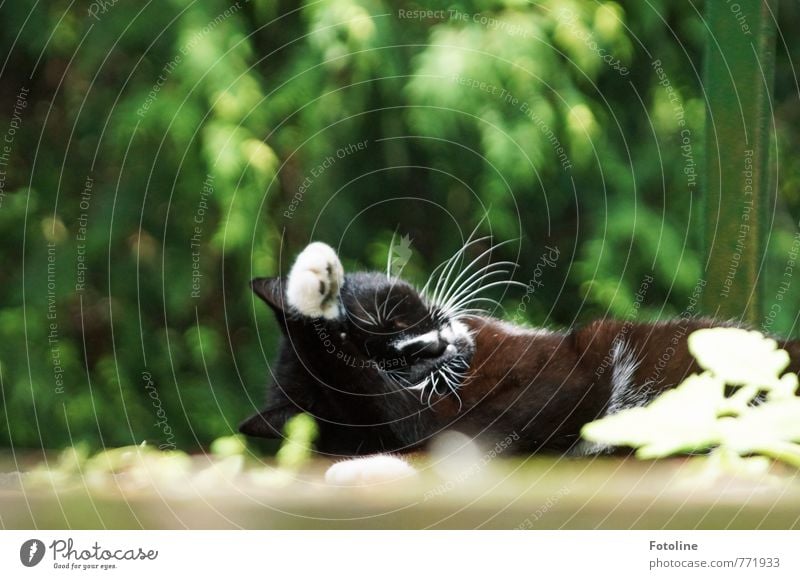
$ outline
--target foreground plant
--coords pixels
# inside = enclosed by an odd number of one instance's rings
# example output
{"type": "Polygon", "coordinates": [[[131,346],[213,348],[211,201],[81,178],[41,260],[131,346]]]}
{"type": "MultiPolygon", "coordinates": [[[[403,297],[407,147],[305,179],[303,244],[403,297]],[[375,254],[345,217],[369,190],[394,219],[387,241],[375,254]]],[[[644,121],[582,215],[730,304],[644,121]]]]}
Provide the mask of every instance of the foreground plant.
{"type": "Polygon", "coordinates": [[[659,458],[675,454],[712,450],[713,460],[729,463],[742,456],[751,457],[762,464],[757,455],[782,461],[800,468],[800,401],[797,395],[798,377],[793,373],[783,373],[790,362],[788,353],[780,349],[775,341],[755,331],[731,328],[715,328],[696,331],[688,339],[689,350],[704,371],[690,376],[679,386],[660,395],[646,407],[627,409],[585,425],[581,432],[584,438],[593,442],[635,448],[637,457],[643,459],[659,458]]]}
{"type": "Polygon", "coordinates": [[[284,430],[284,440],[277,454],[274,466],[248,459],[249,452],[244,439],[240,434],[218,438],[210,446],[210,453],[193,455],[177,450],[161,450],[146,443],[107,449],[91,455],[87,445],[80,444],[64,449],[55,460],[39,464],[31,470],[20,474],[22,484],[29,488],[45,488],[59,491],[83,487],[95,490],[138,490],[156,487],[165,492],[174,491],[180,493],[189,488],[204,492],[230,490],[234,484],[250,483],[262,487],[278,487],[290,484],[298,472],[310,461],[318,428],[313,418],[304,413],[290,419],[284,430]]]}

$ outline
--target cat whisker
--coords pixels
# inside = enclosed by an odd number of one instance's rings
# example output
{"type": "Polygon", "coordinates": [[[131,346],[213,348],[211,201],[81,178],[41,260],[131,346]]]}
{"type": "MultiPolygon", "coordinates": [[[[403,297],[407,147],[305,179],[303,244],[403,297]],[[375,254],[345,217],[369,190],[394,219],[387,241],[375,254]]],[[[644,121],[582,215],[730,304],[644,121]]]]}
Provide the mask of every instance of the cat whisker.
{"type": "Polygon", "coordinates": [[[491,238],[490,235],[479,238],[474,238],[481,225],[489,215],[485,215],[479,222],[470,234],[466,241],[459,250],[455,252],[452,256],[437,266],[431,274],[428,281],[423,288],[423,292],[426,293],[435,273],[442,267],[444,268],[438,275],[435,289],[432,298],[434,302],[437,298],[440,291],[440,287],[445,277],[445,270],[452,270],[446,274],[447,279],[451,275],[453,268],[457,262],[463,255],[470,246],[480,242],[491,238]]]}
{"type": "Polygon", "coordinates": [[[400,391],[408,395],[413,395],[413,389],[411,384],[404,378],[402,376],[396,375],[390,372],[387,372],[386,375],[388,378],[391,385],[394,386],[394,392],[400,391]]]}
{"type": "Polygon", "coordinates": [[[454,320],[461,320],[462,318],[486,316],[488,310],[496,311],[499,310],[503,311],[504,309],[501,303],[491,298],[479,297],[471,299],[471,304],[480,302],[485,304],[485,306],[469,308],[469,314],[463,314],[461,309],[455,310],[449,314],[449,319],[454,320]]]}
{"type": "MultiPolygon", "coordinates": [[[[437,286],[432,299],[433,303],[441,303],[445,301],[447,296],[450,292],[453,285],[458,282],[463,273],[471,268],[476,259],[480,259],[483,255],[482,253],[465,267],[462,267],[461,270],[452,281],[450,279],[455,271],[455,266],[459,260],[453,260],[447,270],[447,275],[443,271],[437,286]]],[[[461,248],[453,257],[463,259],[464,253],[469,248],[469,243],[461,248]]],[[[485,237],[475,241],[482,241],[489,238],[485,237]]]]}
{"type": "Polygon", "coordinates": [[[434,268],[423,286],[419,291],[420,294],[427,296],[429,291],[430,285],[433,281],[435,277],[439,274],[440,269],[444,267],[449,263],[452,258],[448,258],[448,259],[439,264],[434,268]]]}
{"type": "Polygon", "coordinates": [[[421,383],[413,388],[414,389],[418,389],[420,393],[420,404],[424,404],[423,399],[425,390],[429,382],[429,378],[426,377],[421,383]]]}
{"type": "Polygon", "coordinates": [[[478,231],[478,229],[485,218],[485,216],[472,231],[463,246],[455,253],[434,268],[431,272],[425,284],[420,291],[420,293],[426,296],[434,279],[437,279],[437,288],[442,279],[443,272],[439,271],[451,264],[460,254],[464,252],[471,243],[472,236],[478,231]]]}
{"type": "MultiPolygon", "coordinates": [[[[449,272],[454,265],[456,260],[464,249],[462,246],[462,249],[457,252],[442,264],[445,267],[437,274],[436,283],[430,298],[432,302],[436,303],[439,294],[442,289],[442,285],[446,277],[449,276],[449,272]]],[[[427,283],[423,290],[427,292],[427,283]]],[[[437,267],[435,271],[439,269],[437,265],[437,267]]]]}
{"type": "Polygon", "coordinates": [[[404,297],[400,300],[399,300],[397,304],[395,304],[385,317],[386,317],[387,321],[392,319],[392,315],[395,311],[407,298],[407,296],[402,296],[404,297]]]}
{"type": "Polygon", "coordinates": [[[437,382],[436,378],[437,374],[436,372],[431,372],[430,376],[431,382],[431,388],[428,395],[427,402],[428,407],[432,409],[432,405],[431,401],[434,394],[439,395],[437,387],[437,382]]]}
{"type": "Polygon", "coordinates": [[[447,288],[450,282],[450,278],[453,274],[459,261],[470,246],[492,238],[490,235],[467,241],[453,256],[446,261],[447,265],[438,277],[431,301],[437,304],[441,299],[442,295],[447,288]]]}
{"type": "Polygon", "coordinates": [[[465,309],[459,309],[458,311],[454,311],[450,318],[452,320],[459,321],[463,318],[472,318],[487,314],[484,308],[467,308],[465,309]]]}
{"type": "MultiPolygon", "coordinates": [[[[383,318],[385,321],[391,319],[390,314],[387,314],[386,311],[393,291],[396,287],[399,280],[399,276],[392,278],[391,284],[382,304],[382,308],[383,318]]],[[[401,300],[395,307],[401,303],[408,296],[404,296],[401,300]]]]}
{"type": "Polygon", "coordinates": [[[442,305],[443,309],[451,309],[453,305],[460,302],[465,297],[471,294],[476,289],[480,290],[485,284],[498,276],[507,274],[506,270],[484,273],[481,278],[475,280],[475,283],[465,288],[442,305]]]}
{"type": "Polygon", "coordinates": [[[488,263],[474,271],[465,271],[464,274],[469,274],[468,278],[461,280],[464,276],[459,276],[459,280],[457,280],[453,287],[454,289],[452,293],[457,293],[457,291],[476,277],[477,277],[484,271],[503,266],[510,266],[515,269],[518,265],[516,262],[506,260],[505,260],[488,263]],[[461,285],[456,285],[459,281],[461,285]]]}
{"type": "Polygon", "coordinates": [[[375,308],[375,317],[377,318],[376,325],[383,325],[383,319],[381,316],[381,310],[378,303],[378,294],[376,289],[373,296],[373,304],[375,308]]]}
{"type": "Polygon", "coordinates": [[[495,270],[482,273],[480,277],[474,280],[468,285],[463,288],[459,288],[459,292],[455,293],[448,301],[444,303],[444,307],[448,307],[454,303],[456,303],[461,300],[463,296],[467,295],[478,287],[481,291],[483,288],[482,284],[489,279],[498,275],[504,275],[510,273],[508,270],[495,270]]]}
{"type": "MultiPolygon", "coordinates": [[[[522,287],[527,287],[526,284],[512,280],[502,280],[490,283],[474,290],[469,294],[465,296],[458,302],[451,306],[452,309],[458,309],[460,306],[468,304],[477,299],[474,296],[487,289],[501,285],[516,285],[522,287]]],[[[490,298],[480,298],[478,299],[485,300],[490,298]]]]}
{"type": "Polygon", "coordinates": [[[383,320],[387,319],[386,313],[386,309],[393,289],[395,285],[395,281],[393,280],[390,285],[388,290],[380,306],[379,312],[380,316],[383,320]]]}
{"type": "Polygon", "coordinates": [[[369,321],[356,315],[352,313],[349,314],[351,318],[356,320],[361,323],[365,326],[370,326],[371,324],[369,321]]]}
{"type": "Polygon", "coordinates": [[[425,405],[432,409],[437,399],[450,395],[454,395],[459,404],[459,413],[464,405],[458,392],[459,388],[469,381],[466,373],[469,368],[469,364],[464,358],[459,356],[448,361],[431,371],[418,384],[411,384],[407,378],[400,373],[389,371],[385,373],[391,385],[399,388],[410,394],[418,392],[420,404],[425,405]],[[438,389],[441,383],[443,390],[438,389]]]}
{"type": "Polygon", "coordinates": [[[481,283],[487,275],[494,275],[497,273],[510,273],[510,270],[502,269],[494,269],[506,266],[511,266],[516,269],[517,263],[509,261],[492,262],[484,266],[474,272],[457,287],[450,292],[442,301],[446,302],[451,301],[457,296],[476,284],[481,283]]]}
{"type": "MultiPolygon", "coordinates": [[[[502,306],[501,302],[493,298],[484,296],[477,295],[472,297],[460,304],[456,304],[449,310],[454,315],[463,310],[461,309],[467,306],[470,306],[475,303],[480,302],[491,304],[497,308],[501,308],[502,306]]],[[[475,309],[484,309],[482,308],[472,308],[475,309]]]]}
{"type": "Polygon", "coordinates": [[[364,317],[357,316],[351,311],[347,312],[348,316],[353,318],[361,322],[366,326],[374,326],[378,325],[376,320],[372,313],[367,310],[361,302],[357,302],[362,313],[364,317]]]}
{"type": "Polygon", "coordinates": [[[448,387],[453,395],[455,396],[458,401],[459,407],[459,412],[462,410],[462,401],[457,391],[457,387],[461,382],[459,374],[445,365],[442,369],[442,374],[448,387]]]}
{"type": "MultiPolygon", "coordinates": [[[[460,279],[470,271],[474,265],[480,261],[484,256],[489,255],[498,248],[514,240],[507,240],[502,242],[492,245],[477,256],[465,267],[460,272],[453,281],[451,286],[448,291],[444,296],[446,298],[453,286],[458,283],[460,279]]],[[[461,249],[466,249],[466,246],[461,249]]]]}
{"type": "Polygon", "coordinates": [[[467,313],[475,314],[472,316],[486,315],[489,306],[496,310],[499,309],[503,309],[502,304],[497,300],[487,297],[473,297],[466,303],[458,307],[454,307],[444,311],[445,318],[449,320],[458,320],[465,316],[462,314],[467,313]],[[480,302],[488,304],[486,307],[468,307],[480,302]]]}
{"type": "MultiPolygon", "coordinates": [[[[440,309],[432,316],[440,321],[457,316],[459,312],[476,301],[489,301],[487,300],[473,300],[474,296],[483,290],[501,283],[514,284],[511,280],[488,284],[484,283],[493,277],[503,274],[510,274],[509,270],[496,268],[507,266],[517,267],[516,262],[506,261],[487,264],[474,271],[475,265],[484,257],[499,247],[514,240],[509,240],[493,245],[484,251],[463,268],[451,281],[454,269],[454,263],[453,258],[462,257],[464,252],[473,242],[471,241],[452,257],[445,271],[440,275],[433,295],[429,300],[440,309]]],[[[474,241],[482,241],[489,237],[484,237],[474,241]]]]}
{"type": "Polygon", "coordinates": [[[393,252],[395,238],[398,230],[395,230],[392,235],[390,242],[387,257],[386,272],[386,276],[389,280],[392,277],[391,272],[391,268],[393,252]]]}

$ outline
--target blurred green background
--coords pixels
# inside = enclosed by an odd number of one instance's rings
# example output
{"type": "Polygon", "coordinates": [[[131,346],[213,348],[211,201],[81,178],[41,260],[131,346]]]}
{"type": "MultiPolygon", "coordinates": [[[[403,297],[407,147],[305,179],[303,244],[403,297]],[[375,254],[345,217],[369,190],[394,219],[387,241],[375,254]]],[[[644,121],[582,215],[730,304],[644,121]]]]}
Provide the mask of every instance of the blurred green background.
{"type": "MultiPolygon", "coordinates": [[[[702,2],[499,1],[404,3],[352,0],[295,3],[266,1],[36,2],[24,0],[0,6],[0,248],[3,268],[0,272],[0,447],[55,448],[82,441],[96,447],[141,443],[195,450],[228,433],[260,402],[278,337],[267,308],[254,301],[246,284],[251,277],[286,272],[287,262],[312,238],[338,246],[347,268],[384,268],[392,232],[410,236],[410,260],[403,275],[420,284],[435,265],[455,251],[487,210],[490,219],[483,229],[498,241],[513,239],[496,257],[518,261],[517,281],[534,280],[532,300],[522,311],[519,289],[502,295],[507,318],[562,327],[604,316],[649,320],[679,315],[692,307],[691,298],[702,275],[702,202],[699,182],[686,173],[678,115],[685,117],[698,177],[703,168],[702,2]],[[673,93],[669,93],[652,62],[660,61],[673,93]],[[553,265],[540,261],[555,248],[558,256],[553,265]],[[636,298],[648,275],[653,282],[636,298]]],[[[800,10],[795,2],[782,2],[778,43],[775,86],[776,190],[767,268],[764,329],[793,336],[800,308],[800,281],[780,290],[787,264],[796,257],[800,191],[800,146],[798,90],[792,62],[798,62],[800,10]]]]}

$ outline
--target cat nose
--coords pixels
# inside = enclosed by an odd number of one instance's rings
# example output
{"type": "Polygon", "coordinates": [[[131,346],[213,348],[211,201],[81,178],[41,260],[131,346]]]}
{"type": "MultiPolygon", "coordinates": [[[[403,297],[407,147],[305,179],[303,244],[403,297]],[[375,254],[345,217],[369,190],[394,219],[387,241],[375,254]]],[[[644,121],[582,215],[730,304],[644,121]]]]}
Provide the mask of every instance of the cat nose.
{"type": "Polygon", "coordinates": [[[417,357],[432,358],[437,358],[443,355],[448,346],[447,342],[439,338],[435,341],[423,344],[420,348],[413,352],[413,355],[417,357]]]}

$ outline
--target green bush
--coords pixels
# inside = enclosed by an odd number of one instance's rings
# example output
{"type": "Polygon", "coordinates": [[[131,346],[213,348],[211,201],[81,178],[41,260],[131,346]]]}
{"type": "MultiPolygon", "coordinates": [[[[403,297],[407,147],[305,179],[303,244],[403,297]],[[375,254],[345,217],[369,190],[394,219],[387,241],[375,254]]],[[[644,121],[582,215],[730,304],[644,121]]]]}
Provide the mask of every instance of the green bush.
{"type": "MultiPolygon", "coordinates": [[[[56,448],[81,441],[93,447],[147,443],[193,450],[229,433],[261,400],[278,334],[266,308],[252,299],[247,283],[251,277],[276,273],[312,237],[340,245],[346,268],[382,268],[393,232],[410,236],[412,256],[404,274],[421,283],[437,263],[452,253],[486,210],[496,240],[519,239],[498,252],[497,259],[517,259],[516,279],[541,281],[528,307],[520,311],[520,292],[500,296],[509,314],[535,324],[566,325],[600,316],[668,317],[685,311],[701,274],[698,196],[684,173],[675,111],[651,63],[660,59],[690,128],[699,172],[702,162],[704,107],[699,77],[704,28],[692,6],[672,2],[436,1],[424,4],[446,16],[401,16],[397,4],[374,0],[286,1],[110,3],[56,1],[5,5],[0,23],[0,44],[9,57],[0,88],[0,131],[6,130],[22,93],[21,122],[8,159],[0,203],[0,244],[4,256],[0,287],[0,364],[2,391],[0,446],[56,448]],[[548,247],[558,249],[559,263],[537,274],[537,264],[548,247]],[[655,279],[640,307],[633,299],[645,275],[655,279]]],[[[780,282],[796,229],[789,215],[799,207],[800,160],[782,159],[781,196],[769,245],[768,301],[780,282]]],[[[789,122],[798,114],[788,54],[778,54],[776,127],[781,150],[795,150],[799,138],[789,122]]],[[[800,301],[794,287],[769,329],[791,333],[800,301]]],[[[783,2],[781,22],[796,21],[798,8],[783,2]]]]}

